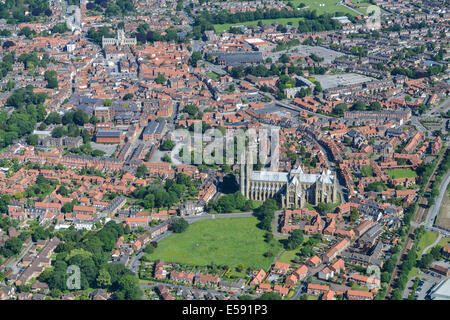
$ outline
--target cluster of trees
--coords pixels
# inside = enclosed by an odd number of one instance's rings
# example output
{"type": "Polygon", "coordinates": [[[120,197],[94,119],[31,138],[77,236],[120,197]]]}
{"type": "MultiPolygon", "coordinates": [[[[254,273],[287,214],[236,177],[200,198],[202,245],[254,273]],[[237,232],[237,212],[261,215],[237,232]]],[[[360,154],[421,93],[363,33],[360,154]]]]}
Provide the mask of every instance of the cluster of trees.
{"type": "Polygon", "coordinates": [[[57,72],[53,70],[48,70],[44,72],[44,77],[47,82],[47,88],[54,89],[54,88],[58,88],[57,72]]]}
{"type": "Polygon", "coordinates": [[[2,256],[6,258],[8,258],[15,255],[20,253],[22,248],[23,242],[19,237],[13,237],[6,240],[6,241],[2,247],[0,247],[0,256],[2,256]]]}
{"type": "Polygon", "coordinates": [[[134,35],[137,41],[145,44],[148,42],[152,43],[156,41],[170,42],[171,41],[181,42],[185,42],[192,37],[189,33],[183,37],[179,36],[177,30],[172,27],[165,30],[165,34],[163,36],[160,31],[154,30],[150,30],[150,26],[146,23],[138,25],[137,31],[134,35]]]}
{"type": "Polygon", "coordinates": [[[70,29],[68,27],[66,22],[61,22],[63,23],[58,23],[52,28],[52,32],[53,34],[58,33],[62,33],[60,34],[70,31],[70,29]]]}
{"type": "Polygon", "coordinates": [[[59,232],[58,236],[62,241],[55,250],[57,254],[56,259],[52,264],[53,269],[46,269],[38,278],[41,282],[46,282],[51,290],[51,295],[57,297],[62,293],[68,291],[67,282],[69,275],[67,271],[70,265],[74,265],[80,268],[81,277],[80,281],[81,289],[85,290],[91,288],[102,288],[115,293],[114,298],[122,300],[134,300],[142,298],[142,293],[139,287],[139,282],[132,272],[126,268],[123,264],[112,264],[107,262],[118,238],[124,234],[124,228],[122,224],[117,224],[113,221],[109,221],[101,230],[95,232],[77,231],[72,227],[65,231],[59,232]]]}
{"type": "Polygon", "coordinates": [[[244,211],[251,211],[254,207],[254,202],[245,198],[239,190],[235,192],[221,197],[216,201],[212,200],[209,202],[207,207],[209,211],[214,211],[220,213],[229,213],[237,210],[244,211]]]}
{"type": "Polygon", "coordinates": [[[187,175],[181,173],[176,175],[176,179],[167,179],[164,185],[160,183],[155,183],[145,187],[142,186],[135,189],[131,195],[135,198],[137,203],[146,209],[167,207],[171,207],[177,203],[186,196],[194,196],[198,194],[197,181],[193,180],[187,175]]]}
{"type": "Polygon", "coordinates": [[[394,75],[403,75],[408,76],[408,78],[416,79],[418,78],[429,77],[435,75],[437,75],[446,71],[447,67],[447,65],[443,64],[441,65],[436,65],[429,67],[424,71],[418,70],[415,68],[406,68],[396,67],[391,70],[391,74],[394,75]]]}
{"type": "Polygon", "coordinates": [[[263,77],[278,76],[285,75],[287,70],[287,75],[296,75],[303,76],[303,71],[306,70],[311,74],[324,74],[328,69],[327,67],[315,66],[310,66],[303,68],[298,65],[290,64],[286,66],[287,60],[285,60],[285,56],[282,55],[279,61],[283,63],[278,65],[272,63],[268,69],[265,65],[249,66],[245,68],[243,66],[233,67],[230,71],[230,75],[234,78],[239,79],[243,78],[248,75],[252,75],[256,77],[263,77]]]}
{"type": "MultiPolygon", "coordinates": [[[[52,137],[59,138],[65,136],[75,137],[79,136],[83,137],[83,141],[85,144],[89,142],[91,138],[87,131],[79,128],[79,126],[83,126],[87,123],[91,123],[95,125],[98,121],[94,114],[90,119],[88,114],[81,110],[76,111],[70,111],[64,114],[65,115],[61,118],[59,114],[55,112],[51,112],[44,121],[45,125],[56,124],[63,124],[63,126],[56,127],[52,132],[52,137]]],[[[92,152],[94,151],[89,150],[90,146],[85,146],[84,149],[86,150],[74,150],[75,153],[92,152]]]]}
{"type": "Polygon", "coordinates": [[[44,0],[6,0],[0,3],[0,19],[6,19],[8,24],[17,24],[21,23],[37,21],[41,17],[49,17],[53,14],[49,7],[49,2],[44,0]],[[27,15],[26,12],[32,13],[27,15]]]}
{"type": "Polygon", "coordinates": [[[275,211],[278,210],[278,206],[275,200],[273,199],[268,199],[255,211],[256,217],[261,221],[258,225],[259,228],[267,231],[272,232],[272,223],[275,216],[275,211]]]}
{"type": "Polygon", "coordinates": [[[123,16],[128,15],[134,12],[135,8],[132,0],[118,0],[114,1],[104,0],[97,0],[91,1],[86,5],[87,10],[90,10],[99,12],[103,12],[105,16],[109,17],[118,16],[123,16]]]}
{"type": "Polygon", "coordinates": [[[408,279],[408,275],[412,268],[416,266],[418,255],[418,245],[421,238],[425,231],[424,227],[422,226],[415,230],[415,240],[413,245],[407,255],[402,262],[400,269],[400,273],[398,278],[396,280],[395,284],[396,288],[392,295],[392,300],[401,300],[402,298],[403,292],[406,286],[408,279]]]}
{"type": "Polygon", "coordinates": [[[338,21],[331,19],[333,17],[328,14],[323,14],[319,16],[315,10],[300,10],[296,9],[292,10],[284,9],[279,10],[275,9],[265,10],[267,9],[258,9],[254,11],[238,12],[233,14],[224,10],[214,13],[204,10],[196,17],[194,25],[201,27],[202,31],[207,30],[214,24],[240,23],[244,22],[268,19],[293,18],[303,18],[299,23],[299,32],[308,32],[332,30],[340,29],[341,25],[338,21]]]}
{"type": "Polygon", "coordinates": [[[174,233],[181,233],[187,230],[188,226],[189,226],[188,222],[184,219],[182,218],[178,218],[173,222],[171,223],[170,228],[174,233]]]}
{"type": "Polygon", "coordinates": [[[6,147],[13,143],[15,140],[23,137],[33,132],[36,123],[44,119],[46,115],[46,111],[43,103],[47,97],[46,93],[33,93],[33,86],[28,86],[25,88],[21,88],[14,91],[9,97],[6,102],[6,106],[10,106],[14,107],[14,110],[9,117],[6,111],[0,111],[0,148],[6,147]]]}
{"type": "MultiPolygon", "coordinates": [[[[89,29],[87,35],[88,39],[95,43],[99,45],[102,45],[102,37],[109,38],[113,38],[117,36],[109,30],[111,29],[107,26],[102,26],[104,27],[95,28],[93,27],[89,29]]],[[[88,5],[90,4],[89,2],[88,5]]]]}
{"type": "MultiPolygon", "coordinates": [[[[450,151],[448,150],[447,150],[437,170],[435,175],[435,179],[432,184],[431,190],[431,194],[428,200],[428,205],[430,206],[434,204],[435,203],[435,199],[439,194],[439,186],[442,181],[443,176],[447,173],[450,168],[450,151]]],[[[428,166],[426,170],[425,175],[430,175],[432,171],[433,167],[434,166],[428,166]]],[[[423,180],[426,181],[428,180],[423,180]]]]}
{"type": "Polygon", "coordinates": [[[289,236],[285,243],[285,248],[288,250],[293,250],[297,248],[302,244],[303,240],[303,232],[300,230],[294,230],[289,236]]]}
{"type": "Polygon", "coordinates": [[[435,261],[440,260],[442,257],[442,246],[434,246],[430,251],[430,253],[427,253],[423,255],[418,263],[418,266],[421,268],[428,268],[434,260],[435,261]]]}
{"type": "Polygon", "coordinates": [[[45,198],[45,196],[49,194],[54,190],[58,183],[56,180],[52,180],[48,179],[41,175],[39,175],[36,180],[35,184],[27,188],[23,196],[28,199],[31,198],[38,197],[41,199],[45,198]]]}
{"type": "Polygon", "coordinates": [[[171,151],[175,146],[175,142],[171,141],[173,140],[167,139],[161,144],[161,150],[166,151],[171,151]]]}
{"type": "MultiPolygon", "coordinates": [[[[48,63],[49,63],[50,59],[48,54],[44,54],[41,60],[37,55],[36,52],[32,52],[34,53],[24,53],[20,55],[17,59],[18,62],[22,62],[23,63],[26,70],[32,70],[37,67],[39,67],[46,68],[48,63]]],[[[11,62],[14,63],[14,61],[11,62]]]]}
{"type": "Polygon", "coordinates": [[[351,107],[350,109],[352,110],[359,111],[380,111],[381,109],[381,105],[378,101],[370,102],[370,104],[368,106],[365,102],[361,101],[356,101],[351,107]]]}

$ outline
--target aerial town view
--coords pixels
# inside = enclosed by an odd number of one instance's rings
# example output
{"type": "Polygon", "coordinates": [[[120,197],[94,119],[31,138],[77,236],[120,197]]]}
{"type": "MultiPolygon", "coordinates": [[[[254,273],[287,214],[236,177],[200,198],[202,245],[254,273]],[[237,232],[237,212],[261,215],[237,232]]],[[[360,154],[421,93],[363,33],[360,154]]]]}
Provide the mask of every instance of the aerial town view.
{"type": "Polygon", "coordinates": [[[218,300],[450,300],[450,1],[439,0],[0,0],[0,300],[159,300],[205,301],[218,300]]]}

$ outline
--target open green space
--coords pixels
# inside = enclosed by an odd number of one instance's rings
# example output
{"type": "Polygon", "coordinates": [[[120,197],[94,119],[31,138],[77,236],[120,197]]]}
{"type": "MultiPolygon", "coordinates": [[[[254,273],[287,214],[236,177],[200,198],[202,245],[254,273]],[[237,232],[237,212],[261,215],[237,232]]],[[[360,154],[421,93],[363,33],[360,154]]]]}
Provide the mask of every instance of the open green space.
{"type": "Polygon", "coordinates": [[[286,263],[291,263],[289,264],[295,263],[294,260],[297,256],[297,252],[298,253],[301,251],[298,249],[294,249],[296,250],[287,250],[282,253],[278,260],[278,261],[286,263]]]}
{"type": "Polygon", "coordinates": [[[387,172],[391,179],[406,178],[413,178],[417,177],[417,173],[412,170],[408,168],[409,169],[397,169],[387,170],[387,172]]]}
{"type": "Polygon", "coordinates": [[[426,230],[424,234],[419,241],[418,252],[420,255],[424,249],[436,241],[438,234],[434,232],[426,230]]]}
{"type": "Polygon", "coordinates": [[[450,245],[450,237],[445,237],[441,238],[441,239],[438,244],[440,246],[445,247],[450,245]]]}
{"type": "Polygon", "coordinates": [[[339,2],[336,0],[292,0],[293,5],[297,8],[300,3],[304,3],[305,5],[304,9],[316,10],[319,15],[325,13],[329,13],[333,14],[337,12],[345,14],[346,13],[353,15],[358,15],[353,11],[346,7],[336,4],[339,2]]]}
{"type": "Polygon", "coordinates": [[[217,81],[220,77],[220,75],[214,72],[208,72],[206,75],[210,78],[214,80],[215,81],[217,81]]]}
{"type": "Polygon", "coordinates": [[[263,268],[267,270],[281,250],[281,244],[277,241],[272,241],[270,244],[264,241],[264,231],[256,227],[259,221],[254,217],[244,217],[246,218],[212,219],[199,221],[191,224],[185,232],[178,234],[174,234],[159,242],[158,246],[149,258],[153,260],[161,259],[165,261],[193,266],[204,266],[213,264],[218,265],[226,265],[230,267],[237,266],[241,264],[245,267],[255,269],[263,268]],[[270,251],[273,255],[265,258],[264,254],[270,251]]]}

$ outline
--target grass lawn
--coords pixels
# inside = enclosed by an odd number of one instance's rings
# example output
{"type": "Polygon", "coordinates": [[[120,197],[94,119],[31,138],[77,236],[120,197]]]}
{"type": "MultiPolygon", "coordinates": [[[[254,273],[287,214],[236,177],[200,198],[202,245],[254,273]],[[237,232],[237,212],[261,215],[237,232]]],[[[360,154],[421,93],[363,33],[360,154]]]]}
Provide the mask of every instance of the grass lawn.
{"type": "Polygon", "coordinates": [[[443,247],[448,246],[450,245],[450,237],[444,237],[439,241],[438,245],[443,247]]]}
{"type": "Polygon", "coordinates": [[[307,300],[319,300],[319,295],[309,295],[308,293],[307,298],[307,300]]]}
{"type": "Polygon", "coordinates": [[[288,250],[284,251],[278,260],[278,261],[286,263],[290,263],[290,264],[294,263],[294,258],[297,257],[297,253],[299,253],[299,250],[297,249],[295,250],[288,250]]]}
{"type": "Polygon", "coordinates": [[[406,178],[410,178],[417,177],[417,173],[410,169],[393,169],[391,170],[387,170],[387,172],[391,179],[406,178]]]}
{"type": "Polygon", "coordinates": [[[206,75],[210,78],[214,80],[215,81],[217,81],[220,77],[217,73],[213,72],[208,72],[206,75]]]}
{"type": "Polygon", "coordinates": [[[316,10],[319,15],[325,13],[333,13],[337,12],[344,13],[348,13],[352,15],[356,15],[356,13],[348,8],[341,5],[337,5],[338,0],[292,0],[293,5],[297,8],[300,3],[304,3],[306,5],[305,8],[312,10],[316,10]],[[324,4],[324,7],[319,5],[324,4]]]}
{"type": "MultiPolygon", "coordinates": [[[[297,8],[300,3],[304,3],[310,10],[316,10],[318,15],[325,13],[330,13],[332,14],[338,12],[343,15],[347,13],[356,17],[357,13],[341,5],[337,5],[337,0],[292,0],[293,5],[297,8]],[[320,4],[324,4],[324,6],[320,6],[320,4]]],[[[228,24],[215,24],[214,27],[216,33],[220,33],[225,30],[229,30],[230,26],[235,25],[257,25],[259,21],[249,21],[245,22],[228,24]]],[[[288,22],[292,22],[294,27],[298,27],[298,21],[302,18],[281,18],[279,19],[266,19],[260,20],[265,24],[271,24],[275,22],[278,22],[283,24],[287,24],[288,22]]],[[[365,9],[361,9],[362,13],[364,13],[365,9]]]]}
{"type": "Polygon", "coordinates": [[[418,268],[417,267],[413,267],[410,271],[408,275],[408,279],[414,278],[418,276],[419,276],[420,272],[418,268]]]}
{"type": "Polygon", "coordinates": [[[418,249],[419,257],[424,249],[433,243],[437,239],[438,235],[437,233],[426,230],[424,234],[421,238],[419,244],[418,249]]]}
{"type": "Polygon", "coordinates": [[[256,227],[258,220],[254,217],[247,217],[243,218],[213,219],[199,221],[190,225],[186,231],[180,234],[174,234],[160,241],[155,251],[148,257],[155,260],[161,259],[168,262],[191,265],[202,266],[209,265],[213,262],[217,265],[225,265],[232,267],[241,264],[245,267],[256,269],[262,268],[267,270],[281,250],[281,244],[276,240],[272,242],[272,245],[264,241],[264,231],[256,227]],[[264,253],[270,250],[273,254],[273,257],[264,257],[264,253]]]}

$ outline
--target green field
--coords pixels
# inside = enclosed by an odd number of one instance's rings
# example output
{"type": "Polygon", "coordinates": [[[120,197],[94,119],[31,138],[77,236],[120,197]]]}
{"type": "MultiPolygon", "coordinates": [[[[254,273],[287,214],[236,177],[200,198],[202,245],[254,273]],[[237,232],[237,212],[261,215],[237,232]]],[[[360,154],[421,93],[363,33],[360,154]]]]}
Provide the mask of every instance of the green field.
{"type": "Polygon", "coordinates": [[[419,255],[423,253],[421,252],[427,247],[436,241],[438,234],[434,232],[426,230],[424,234],[421,238],[419,243],[418,250],[419,255]]]}
{"type": "MultiPolygon", "coordinates": [[[[344,14],[349,14],[355,16],[357,15],[357,13],[341,5],[337,5],[338,0],[292,0],[293,5],[297,8],[300,3],[304,3],[308,8],[305,7],[305,9],[316,10],[318,15],[325,13],[329,13],[333,14],[337,12],[344,14]],[[320,6],[320,4],[325,4],[325,6],[320,6]]],[[[220,33],[226,30],[229,30],[230,26],[244,25],[248,26],[253,25],[257,25],[259,20],[257,21],[250,21],[238,23],[220,24],[215,24],[214,27],[216,33],[220,33]]],[[[294,27],[298,27],[298,23],[301,18],[281,18],[279,19],[266,19],[260,20],[265,24],[271,24],[275,22],[286,24],[291,21],[294,27]]],[[[363,4],[367,4],[365,1],[363,4]]]]}
{"type": "Polygon", "coordinates": [[[353,11],[341,5],[337,5],[338,0],[292,0],[293,5],[297,8],[300,3],[304,3],[306,5],[304,9],[316,10],[318,14],[329,13],[337,13],[335,12],[344,13],[348,13],[352,15],[358,15],[353,11]],[[324,4],[324,6],[320,6],[320,4],[324,4]]]}
{"type": "Polygon", "coordinates": [[[413,178],[417,177],[417,173],[410,169],[393,169],[391,170],[387,170],[387,172],[391,179],[406,178],[413,178]]]}
{"type": "Polygon", "coordinates": [[[215,81],[219,80],[220,76],[220,75],[214,72],[210,72],[206,73],[207,76],[215,81]]]}
{"type": "Polygon", "coordinates": [[[256,227],[258,220],[254,217],[244,217],[246,218],[212,219],[199,221],[191,224],[185,232],[178,234],[174,234],[159,242],[158,246],[149,258],[153,260],[161,259],[165,261],[193,266],[204,266],[209,265],[213,262],[216,265],[225,265],[232,267],[241,264],[245,267],[256,269],[262,268],[267,270],[281,250],[281,246],[278,241],[274,241],[272,246],[264,241],[264,231],[256,227]],[[272,251],[273,257],[263,257],[267,251],[272,251]]]}
{"type": "Polygon", "coordinates": [[[295,263],[294,260],[297,256],[297,252],[298,253],[301,251],[297,249],[295,250],[287,250],[283,252],[278,260],[278,261],[286,263],[291,263],[289,264],[295,263]]]}
{"type": "Polygon", "coordinates": [[[443,247],[448,246],[450,245],[450,237],[444,237],[439,241],[438,245],[443,247]]]}

